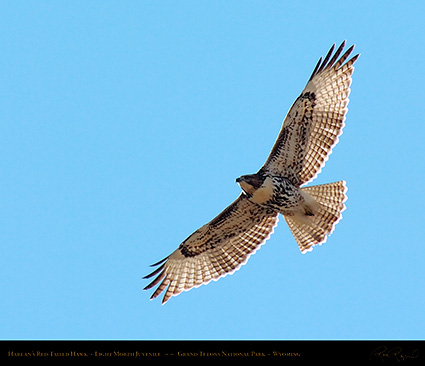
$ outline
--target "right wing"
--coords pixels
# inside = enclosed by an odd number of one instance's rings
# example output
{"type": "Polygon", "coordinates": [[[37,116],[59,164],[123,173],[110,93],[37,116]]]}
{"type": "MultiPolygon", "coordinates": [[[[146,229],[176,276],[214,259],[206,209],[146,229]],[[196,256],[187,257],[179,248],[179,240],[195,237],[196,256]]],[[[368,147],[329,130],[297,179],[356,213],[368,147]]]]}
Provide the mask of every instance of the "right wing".
{"type": "Polygon", "coordinates": [[[203,226],[191,235],[169,256],[152,266],[161,265],[156,270],[144,278],[156,277],[145,289],[149,289],[160,283],[158,287],[151,297],[153,299],[166,289],[162,303],[167,302],[171,296],[175,296],[194,287],[209,283],[212,280],[216,280],[239,269],[241,265],[245,264],[250,256],[269,238],[278,222],[278,214],[249,201],[243,192],[234,202],[209,223],[203,226]]]}

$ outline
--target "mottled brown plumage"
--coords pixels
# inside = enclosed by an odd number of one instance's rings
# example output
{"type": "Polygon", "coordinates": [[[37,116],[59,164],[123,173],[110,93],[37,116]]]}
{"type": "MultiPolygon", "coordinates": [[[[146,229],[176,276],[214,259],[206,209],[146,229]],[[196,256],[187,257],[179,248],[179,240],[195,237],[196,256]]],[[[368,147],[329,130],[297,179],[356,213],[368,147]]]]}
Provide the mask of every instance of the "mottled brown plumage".
{"type": "Polygon", "coordinates": [[[317,176],[337,142],[343,128],[347,111],[348,97],[350,92],[351,76],[354,70],[354,64],[359,55],[355,56],[345,63],[354,47],[350,47],[337,62],[337,60],[345,45],[344,41],[329,62],[328,61],[334,51],[335,44],[330,50],[324,60],[320,59],[314,71],[302,93],[293,104],[284,120],[282,128],[274,146],[266,162],[260,171],[274,175],[282,175],[290,179],[296,185],[300,186],[309,182],[317,176]]]}
{"type": "Polygon", "coordinates": [[[283,215],[302,253],[312,250],[313,245],[322,244],[332,232],[336,223],[342,218],[341,213],[345,208],[346,188],[345,181],[309,187],[302,187],[315,178],[325,163],[343,129],[350,90],[351,78],[354,69],[353,65],[359,54],[348,60],[354,46],[350,47],[340,58],[346,42],[343,42],[334,54],[333,46],[324,59],[320,59],[301,95],[295,101],[284,120],[282,128],[266,162],[257,173],[243,176],[237,179],[243,192],[235,201],[215,218],[188,237],[171,255],[154,265],[159,267],[145,278],[157,277],[144,289],[149,289],[158,285],[151,298],[157,297],[161,292],[165,291],[163,303],[182,292],[220,278],[237,270],[268,239],[277,223],[279,213],[283,215]]]}
{"type": "Polygon", "coordinates": [[[169,286],[163,298],[163,304],[172,296],[177,295],[182,292],[220,278],[239,269],[248,259],[271,234],[278,221],[278,213],[251,203],[245,195],[241,194],[233,203],[209,223],[203,226],[191,235],[168,257],[155,265],[164,264],[147,277],[151,277],[159,273],[158,277],[144,289],[149,289],[163,280],[152,296],[153,299],[169,286]]]}

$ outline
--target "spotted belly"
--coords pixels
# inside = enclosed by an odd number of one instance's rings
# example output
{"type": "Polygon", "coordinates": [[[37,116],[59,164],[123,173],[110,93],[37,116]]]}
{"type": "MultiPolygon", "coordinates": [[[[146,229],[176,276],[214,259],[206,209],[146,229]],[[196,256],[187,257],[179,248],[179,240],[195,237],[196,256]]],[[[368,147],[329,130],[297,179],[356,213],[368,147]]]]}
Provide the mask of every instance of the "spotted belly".
{"type": "Polygon", "coordinates": [[[252,194],[251,199],[255,203],[266,206],[283,214],[289,214],[300,206],[304,202],[299,188],[295,186],[288,180],[282,177],[267,177],[260,188],[259,188],[252,194]]]}

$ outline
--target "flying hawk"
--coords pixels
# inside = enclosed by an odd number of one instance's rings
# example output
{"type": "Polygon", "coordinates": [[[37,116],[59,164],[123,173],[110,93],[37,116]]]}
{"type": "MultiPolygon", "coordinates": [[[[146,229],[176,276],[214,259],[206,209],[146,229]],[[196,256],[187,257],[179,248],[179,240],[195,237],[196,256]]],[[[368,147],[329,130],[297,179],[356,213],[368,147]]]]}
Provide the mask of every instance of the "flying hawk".
{"type": "Polygon", "coordinates": [[[347,61],[354,47],[354,44],[340,57],[345,46],[345,40],[334,53],[335,43],[324,59],[320,58],[305,88],[289,110],[277,139],[266,162],[257,173],[236,178],[242,190],[240,196],[214,219],[193,233],[171,255],[151,266],[160,266],[145,278],[157,277],[145,289],[149,289],[159,284],[151,299],[156,297],[165,290],[163,305],[172,296],[218,279],[239,269],[258,248],[269,238],[278,222],[279,213],[283,215],[302,253],[312,250],[313,246],[324,243],[342,216],[341,212],[345,209],[346,186],[344,181],[316,186],[302,187],[317,176],[337,142],[344,126],[352,75],[358,54],[347,61]]]}

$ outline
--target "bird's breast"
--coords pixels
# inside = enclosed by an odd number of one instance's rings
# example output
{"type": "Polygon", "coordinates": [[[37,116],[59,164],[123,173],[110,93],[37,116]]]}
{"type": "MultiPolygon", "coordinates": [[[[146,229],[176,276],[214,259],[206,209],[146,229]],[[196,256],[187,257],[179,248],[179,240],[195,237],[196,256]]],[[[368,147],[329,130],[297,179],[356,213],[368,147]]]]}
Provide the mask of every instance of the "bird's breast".
{"type": "Polygon", "coordinates": [[[252,193],[251,201],[256,203],[259,204],[264,204],[271,200],[273,196],[274,188],[273,180],[269,177],[267,177],[260,188],[259,188],[252,193]]]}

